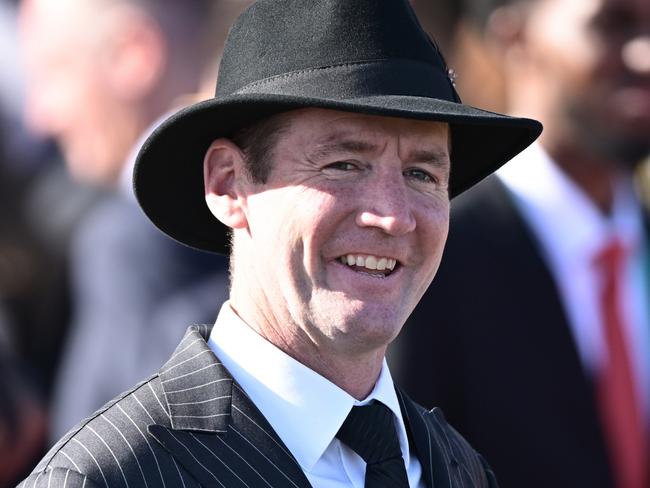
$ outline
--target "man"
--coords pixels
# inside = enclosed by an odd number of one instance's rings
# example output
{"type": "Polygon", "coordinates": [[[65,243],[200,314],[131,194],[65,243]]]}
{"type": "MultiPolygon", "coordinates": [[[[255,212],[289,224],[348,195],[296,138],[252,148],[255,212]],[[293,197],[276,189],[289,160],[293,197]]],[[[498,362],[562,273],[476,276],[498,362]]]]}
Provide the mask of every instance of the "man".
{"type": "Polygon", "coordinates": [[[547,127],[539,142],[499,171],[497,179],[488,180],[455,202],[445,260],[436,279],[414,314],[398,349],[405,355],[399,375],[406,390],[425,405],[441,405],[453,424],[490,460],[504,487],[647,487],[650,365],[650,333],[647,216],[634,194],[632,175],[634,166],[650,152],[650,65],[650,3],[632,0],[533,0],[484,11],[486,45],[502,64],[511,112],[532,114],[547,127]],[[608,272],[605,264],[616,265],[619,269],[608,272]]]}
{"type": "Polygon", "coordinates": [[[479,455],[447,424],[439,411],[426,412],[394,387],[383,354],[437,271],[447,233],[449,200],[529,144],[542,129],[535,121],[491,114],[460,104],[439,52],[420,27],[407,1],[401,0],[259,0],[232,27],[223,55],[216,97],[183,110],[161,125],[142,148],[135,171],[136,195],[146,214],[163,230],[189,245],[224,253],[231,247],[231,291],[213,329],[192,327],[161,372],[103,409],[59,442],[25,482],[25,486],[68,483],[73,486],[163,485],[168,486],[467,487],[496,486],[495,477],[479,455]]]}
{"type": "Polygon", "coordinates": [[[21,6],[21,25],[30,79],[28,118],[33,129],[58,140],[70,171],[77,180],[105,189],[107,198],[89,212],[74,235],[70,259],[73,294],[73,317],[53,395],[51,434],[54,442],[73,425],[140,378],[155,371],[174,348],[183,333],[179,323],[210,321],[227,293],[226,262],[184,247],[161,235],[143,216],[133,197],[130,180],[134,159],[142,139],[155,121],[182,103],[180,99],[196,92],[204,81],[206,70],[213,67],[230,21],[242,7],[242,2],[126,0],[117,1],[95,0],[25,0],[21,6]],[[177,301],[181,294],[192,306],[170,308],[169,303],[177,301]],[[193,292],[203,282],[210,294],[193,292]],[[157,343],[143,354],[141,343],[157,343]]]}

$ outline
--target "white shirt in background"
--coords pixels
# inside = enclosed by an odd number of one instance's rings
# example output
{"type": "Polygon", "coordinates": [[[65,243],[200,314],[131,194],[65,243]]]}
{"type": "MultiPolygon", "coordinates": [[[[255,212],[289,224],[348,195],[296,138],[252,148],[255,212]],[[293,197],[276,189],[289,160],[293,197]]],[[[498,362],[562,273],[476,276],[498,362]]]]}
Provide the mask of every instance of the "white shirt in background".
{"type": "Polygon", "coordinates": [[[650,321],[649,308],[650,290],[647,245],[641,206],[635,195],[632,178],[619,181],[616,187],[613,209],[610,216],[604,215],[579,187],[557,166],[539,145],[533,145],[497,172],[498,176],[512,194],[517,205],[538,241],[545,260],[558,287],[580,357],[587,372],[594,375],[603,364],[607,351],[604,341],[599,291],[601,278],[594,263],[595,256],[613,238],[619,239],[628,251],[622,288],[622,307],[628,350],[631,354],[636,383],[645,408],[646,415],[650,420],[650,321]]]}

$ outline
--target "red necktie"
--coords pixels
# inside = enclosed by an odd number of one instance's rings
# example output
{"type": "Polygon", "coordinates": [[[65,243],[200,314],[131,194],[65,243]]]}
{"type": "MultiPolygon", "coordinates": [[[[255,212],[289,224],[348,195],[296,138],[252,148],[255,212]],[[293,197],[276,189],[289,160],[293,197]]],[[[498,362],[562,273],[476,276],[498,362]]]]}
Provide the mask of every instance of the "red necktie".
{"type": "Polygon", "coordinates": [[[606,360],[597,381],[597,394],[606,439],[608,444],[614,477],[617,488],[648,488],[647,445],[647,438],[645,422],[631,364],[631,358],[624,330],[624,322],[621,313],[621,277],[624,268],[625,248],[617,241],[612,241],[596,256],[596,265],[601,273],[602,285],[600,292],[603,333],[606,346],[606,360]]]}

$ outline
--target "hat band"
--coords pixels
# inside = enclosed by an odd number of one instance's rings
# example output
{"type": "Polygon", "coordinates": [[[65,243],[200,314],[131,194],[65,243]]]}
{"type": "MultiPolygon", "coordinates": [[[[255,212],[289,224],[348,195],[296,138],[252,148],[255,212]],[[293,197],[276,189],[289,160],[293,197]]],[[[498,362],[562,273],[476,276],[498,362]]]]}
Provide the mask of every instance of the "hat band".
{"type": "Polygon", "coordinates": [[[454,102],[459,101],[448,75],[432,64],[410,60],[397,59],[399,60],[381,60],[350,63],[295,71],[267,78],[247,85],[238,90],[233,94],[271,94],[323,98],[338,100],[363,97],[394,95],[399,96],[415,96],[439,99],[454,102]]]}

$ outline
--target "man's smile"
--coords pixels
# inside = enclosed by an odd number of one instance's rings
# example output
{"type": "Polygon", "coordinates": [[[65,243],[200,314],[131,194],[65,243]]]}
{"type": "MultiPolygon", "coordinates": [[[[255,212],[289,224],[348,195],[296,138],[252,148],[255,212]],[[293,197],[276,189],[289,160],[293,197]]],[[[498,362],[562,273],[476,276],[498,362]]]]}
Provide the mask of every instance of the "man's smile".
{"type": "Polygon", "coordinates": [[[339,258],[340,262],[345,265],[356,271],[363,272],[374,276],[383,277],[390,275],[399,261],[396,259],[389,257],[361,254],[346,254],[339,258]]]}

